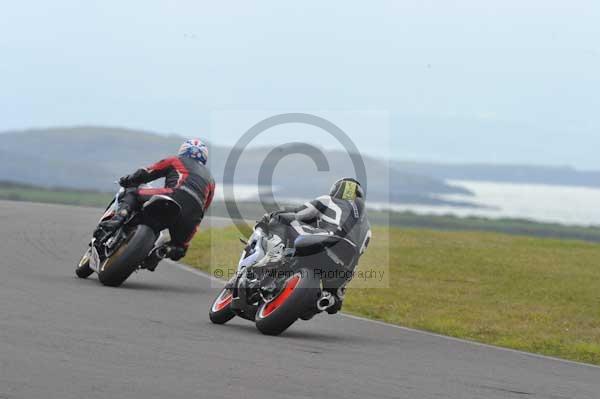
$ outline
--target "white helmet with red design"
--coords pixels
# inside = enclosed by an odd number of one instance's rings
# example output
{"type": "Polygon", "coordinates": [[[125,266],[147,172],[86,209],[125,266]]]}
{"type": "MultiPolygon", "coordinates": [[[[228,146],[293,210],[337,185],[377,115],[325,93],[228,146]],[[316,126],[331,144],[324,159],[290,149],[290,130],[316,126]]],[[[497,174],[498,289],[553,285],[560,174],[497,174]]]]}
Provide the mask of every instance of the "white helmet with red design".
{"type": "Polygon", "coordinates": [[[187,157],[195,160],[199,162],[204,165],[206,165],[208,158],[208,148],[205,143],[198,139],[190,139],[183,143],[179,149],[178,156],[183,157],[187,157]]]}

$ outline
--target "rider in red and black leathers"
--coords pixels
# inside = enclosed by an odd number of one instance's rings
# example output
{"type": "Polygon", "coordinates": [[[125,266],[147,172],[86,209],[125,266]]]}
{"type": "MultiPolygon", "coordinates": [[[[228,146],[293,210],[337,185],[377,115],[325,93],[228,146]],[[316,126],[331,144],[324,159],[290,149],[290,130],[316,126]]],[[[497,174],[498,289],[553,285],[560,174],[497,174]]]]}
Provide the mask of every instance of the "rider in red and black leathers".
{"type": "Polygon", "coordinates": [[[185,256],[189,244],[212,201],[215,189],[215,182],[207,167],[195,159],[180,155],[162,160],[144,169],[139,169],[135,173],[121,178],[119,184],[127,189],[119,205],[119,209],[115,216],[110,220],[104,222],[99,226],[105,230],[114,230],[122,224],[130,212],[142,204],[154,195],[166,195],[174,199],[181,207],[181,215],[170,230],[172,251],[168,254],[171,259],[177,260],[185,256]],[[165,183],[163,188],[136,188],[140,185],[165,177],[165,183]]]}

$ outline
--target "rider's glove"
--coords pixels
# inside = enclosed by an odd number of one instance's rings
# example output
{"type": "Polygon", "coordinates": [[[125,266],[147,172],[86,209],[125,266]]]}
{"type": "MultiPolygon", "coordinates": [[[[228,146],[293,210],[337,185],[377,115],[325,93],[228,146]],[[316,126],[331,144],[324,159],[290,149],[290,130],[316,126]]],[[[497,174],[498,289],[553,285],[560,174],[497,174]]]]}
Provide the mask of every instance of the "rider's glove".
{"type": "Polygon", "coordinates": [[[124,176],[120,178],[119,183],[123,188],[136,187],[142,183],[148,181],[150,177],[149,172],[145,169],[139,169],[131,175],[124,176]]]}
{"type": "Polygon", "coordinates": [[[277,219],[277,217],[281,214],[286,212],[283,210],[278,210],[264,215],[263,219],[268,223],[273,219],[277,219]]]}
{"type": "Polygon", "coordinates": [[[268,225],[271,219],[272,215],[272,213],[265,213],[261,219],[257,221],[257,225],[263,224],[268,225]]]}
{"type": "Polygon", "coordinates": [[[178,261],[179,260],[185,256],[187,251],[187,248],[181,247],[171,247],[169,251],[167,256],[172,260],[174,261],[178,261]]]}
{"type": "Polygon", "coordinates": [[[132,186],[131,177],[130,175],[126,175],[128,176],[124,176],[119,179],[119,185],[122,187],[127,188],[132,186]]]}
{"type": "Polygon", "coordinates": [[[283,211],[277,211],[269,213],[265,213],[261,219],[257,221],[255,228],[260,227],[264,229],[262,230],[266,230],[271,222],[272,219],[282,212],[283,211]]]}

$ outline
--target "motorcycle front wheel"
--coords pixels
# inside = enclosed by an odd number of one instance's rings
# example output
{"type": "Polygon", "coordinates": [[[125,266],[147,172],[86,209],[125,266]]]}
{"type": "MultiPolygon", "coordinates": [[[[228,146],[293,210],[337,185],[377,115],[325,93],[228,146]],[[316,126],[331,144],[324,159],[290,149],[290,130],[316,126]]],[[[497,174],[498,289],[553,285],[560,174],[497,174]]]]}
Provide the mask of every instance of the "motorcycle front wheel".
{"type": "Polygon", "coordinates": [[[235,313],[231,310],[232,294],[232,290],[228,288],[224,288],[216,298],[211,306],[209,313],[209,317],[211,321],[215,324],[224,324],[229,321],[235,317],[235,313]]]}
{"type": "Polygon", "coordinates": [[[78,264],[78,265],[75,271],[76,275],[80,278],[84,279],[90,276],[93,272],[89,265],[92,251],[91,246],[82,257],[78,264]]]}

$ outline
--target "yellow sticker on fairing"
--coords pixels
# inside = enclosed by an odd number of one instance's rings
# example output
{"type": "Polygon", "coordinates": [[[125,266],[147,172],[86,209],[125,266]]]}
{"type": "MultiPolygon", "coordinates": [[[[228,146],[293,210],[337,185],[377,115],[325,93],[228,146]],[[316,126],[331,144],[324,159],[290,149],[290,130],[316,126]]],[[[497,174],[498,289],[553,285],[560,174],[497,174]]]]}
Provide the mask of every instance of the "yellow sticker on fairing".
{"type": "Polygon", "coordinates": [[[353,182],[348,181],[344,182],[344,191],[342,195],[342,199],[345,200],[352,200],[356,199],[357,184],[354,182],[353,182]]]}

